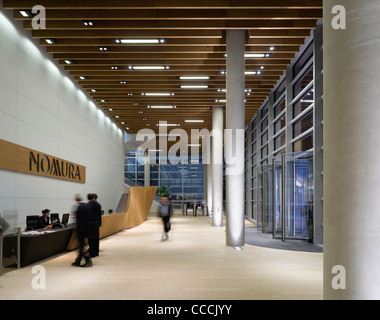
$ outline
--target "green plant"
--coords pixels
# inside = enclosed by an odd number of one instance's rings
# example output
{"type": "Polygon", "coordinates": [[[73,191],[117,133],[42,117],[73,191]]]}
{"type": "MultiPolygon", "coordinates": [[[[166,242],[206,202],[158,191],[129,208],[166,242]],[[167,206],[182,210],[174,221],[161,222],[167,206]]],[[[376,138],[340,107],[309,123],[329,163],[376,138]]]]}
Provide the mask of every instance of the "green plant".
{"type": "Polygon", "coordinates": [[[157,191],[158,193],[161,197],[169,197],[171,193],[170,190],[171,186],[161,185],[160,188],[159,187],[157,191]]]}

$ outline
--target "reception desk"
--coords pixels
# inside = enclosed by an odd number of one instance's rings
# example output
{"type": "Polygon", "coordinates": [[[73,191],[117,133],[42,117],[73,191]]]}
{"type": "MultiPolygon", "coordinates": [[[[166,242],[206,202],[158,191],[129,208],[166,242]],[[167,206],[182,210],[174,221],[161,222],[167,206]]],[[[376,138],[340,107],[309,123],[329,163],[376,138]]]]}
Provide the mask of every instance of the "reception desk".
{"type": "MultiPolygon", "coordinates": [[[[39,261],[61,253],[66,251],[69,242],[75,229],[74,225],[69,225],[71,226],[53,229],[39,229],[31,231],[23,232],[20,235],[20,267],[24,267],[39,261]]],[[[11,259],[17,252],[17,235],[6,235],[3,239],[4,266],[10,266],[16,263],[15,259],[11,259]]]]}
{"type": "MultiPolygon", "coordinates": [[[[66,227],[51,229],[39,229],[20,233],[20,254],[19,259],[20,267],[23,267],[66,251],[75,249],[79,247],[77,239],[75,225],[69,225],[66,227]]],[[[156,191],[157,187],[129,187],[128,200],[125,208],[125,212],[102,216],[102,225],[99,231],[100,238],[103,238],[123,230],[135,227],[143,223],[148,216],[156,191]]],[[[4,266],[8,266],[17,265],[16,252],[17,254],[17,236],[12,234],[4,236],[3,241],[3,258],[4,266]]]]}
{"type": "MultiPolygon", "coordinates": [[[[99,239],[103,238],[121,231],[135,227],[143,223],[147,219],[157,188],[158,187],[130,187],[129,189],[127,203],[125,208],[125,212],[102,216],[102,224],[99,231],[99,239]]],[[[72,250],[79,247],[76,235],[75,229],[66,250],[72,250]]]]}

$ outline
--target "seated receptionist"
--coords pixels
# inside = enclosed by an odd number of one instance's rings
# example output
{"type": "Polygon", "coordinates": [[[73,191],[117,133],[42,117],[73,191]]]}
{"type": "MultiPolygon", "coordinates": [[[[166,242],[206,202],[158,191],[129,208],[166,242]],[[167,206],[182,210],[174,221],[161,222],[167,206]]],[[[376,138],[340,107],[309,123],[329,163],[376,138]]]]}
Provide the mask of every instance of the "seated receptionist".
{"type": "Polygon", "coordinates": [[[42,212],[43,215],[40,217],[39,224],[39,228],[51,228],[52,226],[52,224],[50,222],[50,216],[49,218],[50,211],[49,209],[46,209],[42,210],[42,212]]]}

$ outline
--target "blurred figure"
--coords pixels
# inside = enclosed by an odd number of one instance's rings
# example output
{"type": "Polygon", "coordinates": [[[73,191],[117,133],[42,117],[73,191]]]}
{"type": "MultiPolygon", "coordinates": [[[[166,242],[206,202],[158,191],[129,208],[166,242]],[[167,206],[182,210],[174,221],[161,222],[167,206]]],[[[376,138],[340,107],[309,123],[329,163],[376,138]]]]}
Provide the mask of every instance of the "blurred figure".
{"type": "Polygon", "coordinates": [[[91,235],[88,240],[89,246],[89,254],[92,258],[93,257],[99,256],[99,229],[101,225],[102,221],[101,214],[101,206],[97,201],[98,196],[94,193],[89,193],[87,196],[88,200],[89,200],[87,204],[89,208],[92,222],[91,233],[91,235]]]}
{"type": "Polygon", "coordinates": [[[72,266],[88,267],[92,267],[92,262],[91,258],[84,250],[85,243],[85,239],[88,238],[89,232],[89,224],[91,221],[91,217],[89,209],[87,204],[82,201],[82,196],[78,194],[74,197],[78,205],[76,209],[76,229],[77,237],[79,245],[79,253],[77,258],[72,264],[72,266]],[[82,259],[83,257],[86,262],[82,265],[80,264],[82,259]]]}
{"type": "Polygon", "coordinates": [[[3,232],[7,231],[9,227],[9,223],[0,215],[0,231],[4,231],[3,232]]]}
{"type": "Polygon", "coordinates": [[[50,211],[49,209],[46,209],[42,210],[42,216],[41,216],[39,221],[38,228],[52,228],[52,224],[50,223],[50,219],[49,214],[50,216],[50,211]]]}
{"type": "Polygon", "coordinates": [[[172,206],[167,197],[161,197],[160,202],[161,203],[160,210],[160,217],[162,218],[163,224],[164,232],[161,239],[162,241],[170,239],[168,234],[171,228],[170,215],[171,217],[172,211],[172,206]]]}

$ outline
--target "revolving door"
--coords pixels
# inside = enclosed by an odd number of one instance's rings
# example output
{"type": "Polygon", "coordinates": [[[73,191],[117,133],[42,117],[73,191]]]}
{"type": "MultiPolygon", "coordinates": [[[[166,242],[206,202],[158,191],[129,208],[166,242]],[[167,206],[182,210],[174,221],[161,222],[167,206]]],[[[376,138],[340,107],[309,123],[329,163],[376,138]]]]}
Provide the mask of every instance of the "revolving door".
{"type": "Polygon", "coordinates": [[[288,239],[300,239],[312,242],[313,238],[313,198],[314,194],[313,189],[313,153],[302,153],[285,154],[274,158],[271,165],[265,165],[261,166],[258,173],[259,192],[258,205],[259,203],[257,225],[263,232],[272,233],[274,238],[285,240],[288,239]]]}

